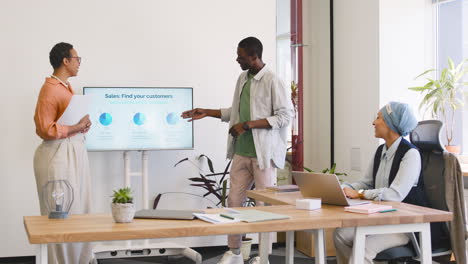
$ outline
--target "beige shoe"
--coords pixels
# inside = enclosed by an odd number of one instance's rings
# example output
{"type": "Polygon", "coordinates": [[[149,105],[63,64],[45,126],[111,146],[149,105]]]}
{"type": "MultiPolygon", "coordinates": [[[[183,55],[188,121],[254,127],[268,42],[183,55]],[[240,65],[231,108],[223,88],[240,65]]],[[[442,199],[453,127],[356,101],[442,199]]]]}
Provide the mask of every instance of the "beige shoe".
{"type": "Polygon", "coordinates": [[[222,258],[218,263],[219,264],[244,264],[243,258],[241,254],[237,255],[235,254],[231,251],[226,251],[228,252],[225,252],[222,258]]]}

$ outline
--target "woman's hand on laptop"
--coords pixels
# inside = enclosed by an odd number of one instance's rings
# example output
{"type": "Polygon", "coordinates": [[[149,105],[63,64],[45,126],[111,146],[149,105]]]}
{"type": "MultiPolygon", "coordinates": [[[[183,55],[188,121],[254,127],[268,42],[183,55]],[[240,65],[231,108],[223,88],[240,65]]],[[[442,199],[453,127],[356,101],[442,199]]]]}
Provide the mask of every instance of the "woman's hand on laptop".
{"type": "Polygon", "coordinates": [[[346,196],[352,199],[356,199],[359,198],[359,193],[355,190],[351,188],[347,187],[344,187],[343,190],[346,196]]]}

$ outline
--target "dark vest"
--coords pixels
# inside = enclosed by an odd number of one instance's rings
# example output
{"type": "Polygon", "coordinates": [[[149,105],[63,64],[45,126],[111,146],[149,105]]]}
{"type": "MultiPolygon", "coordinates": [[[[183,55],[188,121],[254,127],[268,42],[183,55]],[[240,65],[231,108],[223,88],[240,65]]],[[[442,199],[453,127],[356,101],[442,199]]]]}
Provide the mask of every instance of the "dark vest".
{"type": "MultiPolygon", "coordinates": [[[[433,249],[442,248],[450,248],[450,238],[448,234],[448,230],[445,224],[446,223],[439,222],[435,223],[431,223],[431,240],[433,249]]],[[[422,172],[422,168],[417,185],[412,188],[409,193],[402,202],[426,207],[430,207],[425,192],[422,172]]],[[[416,149],[418,148],[403,138],[402,139],[395,153],[390,172],[388,185],[389,187],[395,178],[400,166],[401,161],[406,152],[412,148],[416,149]]],[[[380,163],[382,151],[384,145],[380,145],[378,148],[374,158],[373,175],[373,188],[375,188],[375,182],[376,176],[380,163]]],[[[416,237],[419,242],[419,236],[416,236],[416,237]]]]}
{"type": "MultiPolygon", "coordinates": [[[[400,143],[395,153],[390,172],[388,185],[389,187],[395,178],[400,166],[401,161],[407,151],[413,148],[416,149],[418,148],[412,144],[403,138],[402,138],[400,143]]],[[[402,202],[422,206],[428,206],[427,200],[424,189],[423,177],[421,171],[417,185],[412,188],[409,193],[402,202]]],[[[382,143],[378,148],[374,158],[373,175],[373,188],[375,188],[375,181],[377,172],[380,164],[382,151],[384,146],[382,143]]]]}

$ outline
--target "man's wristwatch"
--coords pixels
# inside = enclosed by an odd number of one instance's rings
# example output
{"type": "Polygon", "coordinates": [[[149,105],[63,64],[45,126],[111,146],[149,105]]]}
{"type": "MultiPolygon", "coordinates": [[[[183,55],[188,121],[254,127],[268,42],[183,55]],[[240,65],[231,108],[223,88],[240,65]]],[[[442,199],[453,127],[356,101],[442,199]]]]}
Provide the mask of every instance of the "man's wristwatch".
{"type": "Polygon", "coordinates": [[[358,191],[358,197],[361,199],[365,199],[364,192],[365,190],[362,189],[358,191]]]}
{"type": "Polygon", "coordinates": [[[246,131],[250,130],[250,128],[247,122],[244,122],[242,128],[246,131]]]}

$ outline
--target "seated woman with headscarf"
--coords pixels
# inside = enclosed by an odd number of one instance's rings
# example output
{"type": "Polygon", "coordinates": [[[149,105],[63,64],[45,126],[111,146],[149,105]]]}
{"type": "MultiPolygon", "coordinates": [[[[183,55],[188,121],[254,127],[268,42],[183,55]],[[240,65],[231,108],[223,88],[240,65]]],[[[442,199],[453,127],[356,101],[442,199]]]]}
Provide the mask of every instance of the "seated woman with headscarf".
{"type": "MultiPolygon", "coordinates": [[[[407,104],[395,102],[390,102],[379,111],[373,123],[375,131],[375,137],[384,139],[385,143],[379,146],[362,180],[352,183],[345,183],[343,190],[347,197],[381,201],[400,201],[424,206],[426,200],[420,175],[421,169],[421,158],[418,149],[402,137],[409,134],[417,125],[417,120],[407,104]]],[[[409,235],[402,233],[397,234],[371,235],[366,236],[365,263],[373,263],[373,260],[378,253],[386,249],[407,244],[409,240],[409,235]]],[[[351,257],[355,228],[340,228],[335,231],[334,240],[338,263],[353,263],[347,259],[351,257]]]]}

